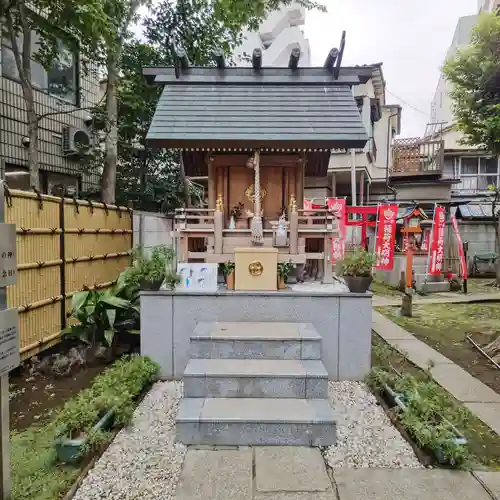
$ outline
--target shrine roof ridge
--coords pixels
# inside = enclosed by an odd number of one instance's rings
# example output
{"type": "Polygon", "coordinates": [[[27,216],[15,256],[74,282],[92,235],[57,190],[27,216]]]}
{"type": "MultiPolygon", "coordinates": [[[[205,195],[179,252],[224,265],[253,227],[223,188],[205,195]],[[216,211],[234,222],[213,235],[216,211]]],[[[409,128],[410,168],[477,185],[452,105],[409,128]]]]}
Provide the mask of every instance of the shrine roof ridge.
{"type": "Polygon", "coordinates": [[[211,84],[222,85],[226,84],[259,85],[289,85],[314,86],[318,85],[339,86],[351,86],[366,83],[372,76],[375,65],[366,65],[362,66],[349,66],[340,68],[338,74],[325,67],[301,67],[294,69],[287,67],[262,67],[256,70],[252,67],[232,66],[223,68],[202,66],[191,66],[187,68],[176,68],[172,66],[149,66],[143,67],[143,74],[148,82],[163,85],[204,85],[211,84]]]}

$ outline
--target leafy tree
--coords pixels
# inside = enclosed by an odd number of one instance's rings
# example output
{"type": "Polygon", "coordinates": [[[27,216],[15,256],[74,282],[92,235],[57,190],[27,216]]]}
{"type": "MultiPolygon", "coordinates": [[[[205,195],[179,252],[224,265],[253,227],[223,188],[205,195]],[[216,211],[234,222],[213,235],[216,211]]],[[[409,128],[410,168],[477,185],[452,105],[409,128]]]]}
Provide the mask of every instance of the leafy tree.
{"type": "Polygon", "coordinates": [[[500,154],[500,17],[497,13],[485,13],[480,16],[478,25],[473,30],[470,45],[459,50],[454,57],[447,61],[444,67],[444,72],[447,79],[452,85],[450,95],[453,102],[453,109],[458,129],[464,134],[464,143],[479,147],[497,156],[500,154]]]}
{"type": "MultiPolygon", "coordinates": [[[[463,133],[462,143],[478,147],[498,157],[500,152],[500,17],[497,13],[485,13],[480,16],[478,25],[473,30],[470,45],[458,51],[456,55],[445,63],[444,71],[447,79],[452,85],[450,95],[452,99],[457,128],[463,133]]],[[[500,231],[499,227],[500,195],[499,186],[490,186],[492,210],[492,214],[495,228],[496,252],[500,255],[500,231]]],[[[496,274],[496,284],[500,287],[500,257],[497,261],[496,274]]]]}
{"type": "Polygon", "coordinates": [[[67,111],[57,111],[46,113],[40,113],[35,102],[35,88],[32,80],[31,67],[31,59],[37,60],[47,71],[61,60],[60,42],[70,48],[77,49],[80,55],[88,58],[98,52],[100,40],[109,40],[111,32],[108,18],[104,11],[101,0],[0,0],[0,13],[2,32],[2,38],[8,40],[12,50],[26,108],[29,140],[28,155],[28,163],[31,187],[39,188],[39,176],[38,133],[40,121],[47,116],[75,111],[74,107],[67,111]],[[38,47],[33,55],[32,48],[35,44],[34,36],[38,37],[35,43],[38,47]]]}

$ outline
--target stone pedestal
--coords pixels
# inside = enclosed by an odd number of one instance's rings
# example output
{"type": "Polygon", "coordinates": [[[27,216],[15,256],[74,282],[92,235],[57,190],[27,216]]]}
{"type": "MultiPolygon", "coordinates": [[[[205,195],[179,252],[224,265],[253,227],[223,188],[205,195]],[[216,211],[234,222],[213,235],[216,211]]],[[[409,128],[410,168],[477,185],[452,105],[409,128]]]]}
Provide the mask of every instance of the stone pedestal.
{"type": "Polygon", "coordinates": [[[277,275],[278,249],[274,248],[260,248],[252,247],[250,248],[236,248],[234,252],[235,254],[235,290],[240,291],[277,291],[277,275]]]}

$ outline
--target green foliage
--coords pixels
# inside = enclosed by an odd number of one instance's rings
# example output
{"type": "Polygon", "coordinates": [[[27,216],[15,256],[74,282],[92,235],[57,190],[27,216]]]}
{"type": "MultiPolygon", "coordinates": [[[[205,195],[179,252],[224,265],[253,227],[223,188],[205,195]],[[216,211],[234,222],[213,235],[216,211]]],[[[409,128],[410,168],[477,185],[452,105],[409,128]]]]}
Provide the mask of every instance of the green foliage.
{"type": "Polygon", "coordinates": [[[149,254],[142,248],[139,248],[134,251],[132,267],[125,269],[123,279],[125,284],[130,287],[138,288],[147,288],[154,284],[158,284],[158,288],[162,284],[168,273],[169,277],[175,269],[175,252],[172,247],[161,245],[152,248],[149,254]]]}
{"type": "Polygon", "coordinates": [[[224,277],[227,278],[230,274],[234,272],[235,268],[235,263],[231,261],[227,261],[218,265],[221,269],[224,277]]]}
{"type": "Polygon", "coordinates": [[[294,264],[290,262],[279,262],[277,266],[277,270],[278,276],[282,277],[285,283],[289,282],[288,281],[289,276],[295,267],[295,264],[294,264]]]}
{"type": "Polygon", "coordinates": [[[79,474],[78,468],[55,466],[56,454],[54,446],[55,430],[52,426],[46,425],[42,427],[32,427],[24,431],[12,433],[11,440],[12,494],[12,499],[19,500],[53,500],[61,498],[79,474]]]}
{"type": "Polygon", "coordinates": [[[105,437],[102,433],[93,432],[93,428],[100,418],[109,411],[113,412],[113,425],[117,427],[128,424],[133,413],[136,399],[145,387],[154,380],[158,371],[158,365],[147,358],[133,355],[123,357],[103,373],[97,377],[91,387],[83,391],[76,397],[67,402],[57,414],[51,425],[55,430],[54,434],[56,437],[73,439],[84,435],[88,437],[90,446],[95,446],[101,443],[105,437]]]}
{"type": "MultiPolygon", "coordinates": [[[[430,376],[425,379],[415,377],[410,374],[400,374],[394,370],[389,370],[378,367],[373,367],[368,380],[369,385],[380,392],[384,392],[384,385],[389,386],[392,390],[401,395],[406,408],[398,411],[398,419],[405,428],[414,439],[420,448],[430,450],[445,457],[449,464],[455,467],[463,468],[468,466],[471,460],[471,454],[467,446],[456,442],[455,438],[459,437],[457,427],[464,429],[469,425],[470,413],[466,408],[456,405],[452,397],[435,383],[430,376]]],[[[390,356],[385,347],[380,347],[375,354],[377,358],[385,364],[390,356]]]]}
{"type": "Polygon", "coordinates": [[[464,134],[464,143],[470,145],[477,146],[495,155],[500,155],[500,48],[498,42],[500,38],[500,16],[495,13],[482,13],[479,19],[479,23],[473,31],[470,45],[459,50],[454,57],[447,61],[444,67],[444,72],[447,79],[453,86],[450,94],[453,101],[453,110],[457,120],[458,129],[464,134]]]}
{"type": "Polygon", "coordinates": [[[367,251],[363,248],[358,248],[346,254],[345,258],[340,263],[341,272],[344,276],[363,277],[370,277],[372,274],[372,269],[375,263],[375,256],[367,251]]]}
{"type": "Polygon", "coordinates": [[[74,337],[88,344],[94,346],[103,345],[112,346],[116,334],[128,332],[136,332],[139,328],[139,307],[136,295],[125,298],[129,292],[119,279],[119,284],[114,288],[106,290],[90,290],[78,292],[73,295],[70,317],[78,321],[78,323],[70,326],[62,334],[74,337]]]}

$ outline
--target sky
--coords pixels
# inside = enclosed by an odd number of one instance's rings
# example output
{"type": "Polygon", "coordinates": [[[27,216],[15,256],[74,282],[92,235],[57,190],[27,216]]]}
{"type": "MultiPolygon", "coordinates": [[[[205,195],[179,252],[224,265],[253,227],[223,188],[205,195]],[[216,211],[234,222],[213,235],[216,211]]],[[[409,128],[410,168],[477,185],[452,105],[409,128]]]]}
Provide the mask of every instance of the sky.
{"type": "Polygon", "coordinates": [[[402,137],[421,137],[430,118],[430,106],[437,84],[446,53],[452,41],[458,17],[477,13],[477,0],[322,0],[329,13],[307,12],[304,30],[305,36],[309,39],[311,47],[312,65],[322,65],[329,50],[340,43],[342,30],[346,30],[346,47],[343,61],[344,65],[366,64],[382,62],[384,75],[387,85],[387,104],[402,104],[402,137]]]}

